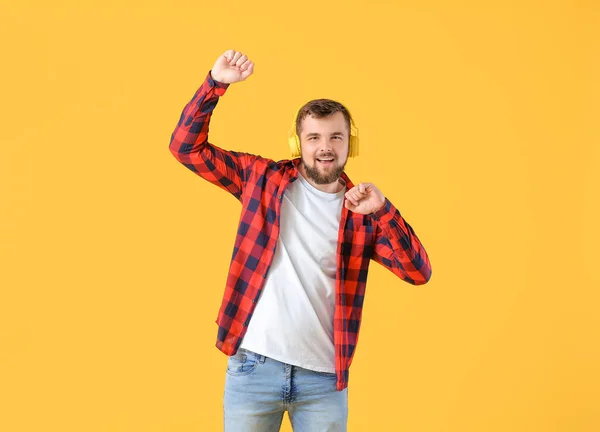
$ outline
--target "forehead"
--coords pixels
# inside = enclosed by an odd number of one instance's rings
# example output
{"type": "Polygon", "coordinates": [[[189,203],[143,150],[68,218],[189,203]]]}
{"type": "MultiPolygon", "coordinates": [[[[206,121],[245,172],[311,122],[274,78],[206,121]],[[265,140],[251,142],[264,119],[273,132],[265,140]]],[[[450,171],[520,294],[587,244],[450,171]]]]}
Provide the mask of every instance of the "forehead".
{"type": "Polygon", "coordinates": [[[327,117],[321,118],[316,118],[309,114],[302,120],[302,134],[305,135],[311,133],[329,133],[340,132],[347,134],[348,127],[344,115],[339,111],[327,117]]]}

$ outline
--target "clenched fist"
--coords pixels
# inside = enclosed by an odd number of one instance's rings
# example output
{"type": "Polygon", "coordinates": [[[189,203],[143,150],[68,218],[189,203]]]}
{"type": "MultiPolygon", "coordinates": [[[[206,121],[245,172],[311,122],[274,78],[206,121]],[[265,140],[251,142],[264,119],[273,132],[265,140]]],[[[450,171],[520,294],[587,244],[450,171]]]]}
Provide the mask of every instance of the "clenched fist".
{"type": "Polygon", "coordinates": [[[385,203],[385,197],[373,183],[361,183],[346,192],[345,197],[345,207],[356,213],[365,214],[369,214],[375,212],[383,207],[385,203]]]}
{"type": "Polygon", "coordinates": [[[254,72],[254,63],[248,59],[248,57],[242,53],[232,50],[228,50],[218,58],[211,70],[211,75],[214,80],[224,83],[233,83],[242,81],[249,77],[254,72]]]}

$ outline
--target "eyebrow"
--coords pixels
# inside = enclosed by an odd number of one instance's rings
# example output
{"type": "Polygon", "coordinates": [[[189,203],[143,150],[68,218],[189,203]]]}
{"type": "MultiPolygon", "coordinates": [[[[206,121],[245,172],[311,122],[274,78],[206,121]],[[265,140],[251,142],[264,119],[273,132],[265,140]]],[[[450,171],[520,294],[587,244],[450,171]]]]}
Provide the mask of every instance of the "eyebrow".
{"type": "MultiPolygon", "coordinates": [[[[306,139],[307,138],[314,136],[320,136],[321,134],[312,132],[314,133],[309,133],[306,135],[306,139]]],[[[330,134],[330,136],[339,135],[344,135],[344,133],[342,132],[334,132],[330,134]]]]}

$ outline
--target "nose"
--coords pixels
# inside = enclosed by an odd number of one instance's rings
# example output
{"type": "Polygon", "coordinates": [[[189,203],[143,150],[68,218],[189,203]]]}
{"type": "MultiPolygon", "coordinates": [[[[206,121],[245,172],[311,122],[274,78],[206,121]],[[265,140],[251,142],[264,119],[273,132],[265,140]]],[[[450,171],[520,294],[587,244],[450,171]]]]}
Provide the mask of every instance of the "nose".
{"type": "Polygon", "coordinates": [[[332,143],[331,141],[327,139],[323,139],[321,142],[321,151],[324,152],[331,152],[333,148],[332,143]]]}

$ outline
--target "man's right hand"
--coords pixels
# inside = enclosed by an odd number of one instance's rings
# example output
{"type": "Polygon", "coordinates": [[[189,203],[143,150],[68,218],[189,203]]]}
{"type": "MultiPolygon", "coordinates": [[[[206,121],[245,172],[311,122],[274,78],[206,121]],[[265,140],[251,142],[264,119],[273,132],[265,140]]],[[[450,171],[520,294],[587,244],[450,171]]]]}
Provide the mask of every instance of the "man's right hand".
{"type": "Polygon", "coordinates": [[[232,50],[228,50],[218,58],[211,70],[211,75],[214,80],[223,83],[233,83],[242,81],[249,77],[254,72],[254,63],[247,58],[248,57],[240,52],[232,50]]]}

